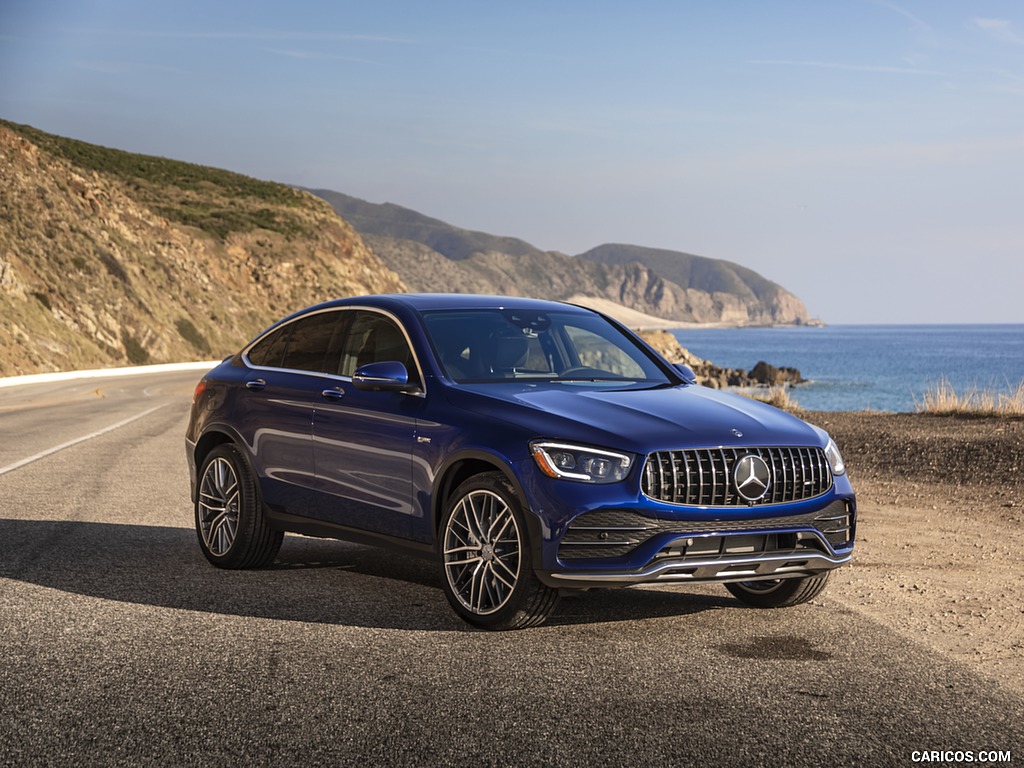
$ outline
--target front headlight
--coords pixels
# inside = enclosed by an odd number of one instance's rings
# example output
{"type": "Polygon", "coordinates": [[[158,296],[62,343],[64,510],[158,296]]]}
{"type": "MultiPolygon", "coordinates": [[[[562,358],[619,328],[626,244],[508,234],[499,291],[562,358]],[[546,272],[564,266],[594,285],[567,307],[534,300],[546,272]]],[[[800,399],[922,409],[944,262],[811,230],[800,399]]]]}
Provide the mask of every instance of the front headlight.
{"type": "Polygon", "coordinates": [[[530,443],[531,453],[540,470],[549,477],[591,483],[611,483],[623,480],[628,474],[633,462],[631,455],[571,444],[538,441],[530,443]]]}
{"type": "Polygon", "coordinates": [[[845,473],[845,463],[837,446],[831,436],[825,449],[825,453],[830,465],[833,475],[841,475],[845,473]]]}

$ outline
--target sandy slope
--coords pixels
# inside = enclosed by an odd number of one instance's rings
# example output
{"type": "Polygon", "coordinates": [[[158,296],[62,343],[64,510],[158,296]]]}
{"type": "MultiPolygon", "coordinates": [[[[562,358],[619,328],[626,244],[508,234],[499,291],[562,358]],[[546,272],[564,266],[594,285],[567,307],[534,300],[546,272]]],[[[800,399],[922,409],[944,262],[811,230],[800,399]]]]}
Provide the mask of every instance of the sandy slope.
{"type": "Polygon", "coordinates": [[[570,297],[567,302],[583,306],[605,314],[634,329],[645,330],[665,330],[683,328],[701,328],[726,327],[730,325],[726,323],[693,323],[667,320],[632,309],[607,299],[579,294],[570,297]]]}

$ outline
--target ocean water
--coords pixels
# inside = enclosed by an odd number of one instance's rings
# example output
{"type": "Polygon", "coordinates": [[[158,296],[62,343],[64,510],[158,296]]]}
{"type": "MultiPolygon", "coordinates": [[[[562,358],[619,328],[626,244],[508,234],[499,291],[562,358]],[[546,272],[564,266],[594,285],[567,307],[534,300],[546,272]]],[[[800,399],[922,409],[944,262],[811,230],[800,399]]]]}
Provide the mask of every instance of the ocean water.
{"type": "Polygon", "coordinates": [[[945,378],[960,392],[975,388],[1002,392],[1015,391],[1024,377],[1024,325],[835,325],[826,327],[690,329],[672,331],[682,345],[693,353],[720,366],[750,370],[760,359],[776,366],[796,367],[810,383],[792,388],[790,395],[801,407],[812,410],[872,410],[900,412],[914,411],[924,392],[945,378]]]}

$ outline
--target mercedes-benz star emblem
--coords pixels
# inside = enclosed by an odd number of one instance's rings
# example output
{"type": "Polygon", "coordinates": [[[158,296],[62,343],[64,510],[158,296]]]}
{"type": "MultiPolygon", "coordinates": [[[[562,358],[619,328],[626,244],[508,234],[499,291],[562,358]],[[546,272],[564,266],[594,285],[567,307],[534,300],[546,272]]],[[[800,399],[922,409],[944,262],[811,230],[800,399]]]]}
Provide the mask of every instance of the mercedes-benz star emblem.
{"type": "Polygon", "coordinates": [[[752,503],[761,500],[766,494],[770,485],[770,471],[766,462],[757,455],[748,454],[740,459],[736,464],[733,471],[733,481],[737,494],[745,500],[752,503]]]}

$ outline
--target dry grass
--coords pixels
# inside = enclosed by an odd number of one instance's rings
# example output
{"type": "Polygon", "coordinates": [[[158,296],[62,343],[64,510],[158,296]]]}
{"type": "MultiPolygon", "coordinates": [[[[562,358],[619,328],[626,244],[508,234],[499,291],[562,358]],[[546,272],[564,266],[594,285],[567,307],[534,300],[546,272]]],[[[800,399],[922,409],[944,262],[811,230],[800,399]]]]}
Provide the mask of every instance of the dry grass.
{"type": "Polygon", "coordinates": [[[963,392],[958,392],[948,380],[944,378],[922,394],[920,402],[915,398],[916,412],[933,415],[1011,416],[1024,416],[1024,379],[1017,385],[1016,389],[1005,393],[979,389],[976,385],[963,392]]]}
{"type": "Polygon", "coordinates": [[[746,396],[757,401],[766,403],[780,409],[794,414],[798,414],[802,412],[802,408],[790,397],[789,388],[783,385],[777,385],[762,389],[756,389],[746,390],[741,393],[746,396]]]}

